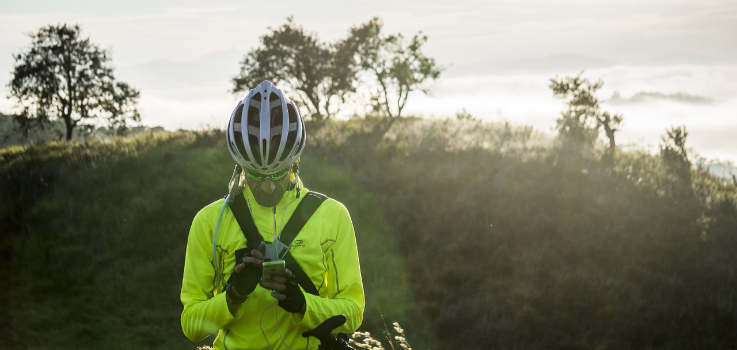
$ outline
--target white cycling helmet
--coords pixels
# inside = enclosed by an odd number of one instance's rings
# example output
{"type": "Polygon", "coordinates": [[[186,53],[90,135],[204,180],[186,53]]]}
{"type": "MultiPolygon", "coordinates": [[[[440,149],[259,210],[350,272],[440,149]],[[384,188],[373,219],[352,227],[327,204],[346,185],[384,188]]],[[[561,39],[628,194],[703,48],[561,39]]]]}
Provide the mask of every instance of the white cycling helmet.
{"type": "Polygon", "coordinates": [[[255,88],[249,91],[248,95],[236,106],[232,114],[227,128],[226,139],[231,156],[240,167],[261,173],[268,174],[279,172],[292,164],[300,157],[305,145],[306,136],[303,120],[294,103],[269,81],[264,81],[255,88]]]}

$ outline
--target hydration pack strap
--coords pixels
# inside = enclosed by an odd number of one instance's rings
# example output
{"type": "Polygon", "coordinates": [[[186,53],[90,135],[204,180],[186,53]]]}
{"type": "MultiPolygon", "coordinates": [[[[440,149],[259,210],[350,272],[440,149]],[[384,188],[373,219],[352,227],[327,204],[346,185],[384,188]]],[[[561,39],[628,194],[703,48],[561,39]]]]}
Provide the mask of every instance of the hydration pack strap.
{"type": "MultiPolygon", "coordinates": [[[[289,247],[306,223],[328,196],[315,192],[308,192],[300,202],[292,215],[284,227],[280,235],[279,240],[289,247]]],[[[247,242],[247,252],[258,248],[262,239],[254,222],[244,196],[240,193],[230,205],[231,210],[243,233],[247,242]]],[[[286,267],[293,273],[295,278],[301,287],[307,292],[314,295],[318,295],[317,289],[309,277],[290,253],[284,258],[286,267]]]]}

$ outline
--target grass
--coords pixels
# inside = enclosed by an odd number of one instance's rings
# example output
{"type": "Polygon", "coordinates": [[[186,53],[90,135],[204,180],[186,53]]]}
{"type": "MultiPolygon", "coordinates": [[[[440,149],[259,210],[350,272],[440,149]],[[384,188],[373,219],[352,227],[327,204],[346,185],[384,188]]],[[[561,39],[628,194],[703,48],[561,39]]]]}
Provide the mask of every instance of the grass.
{"type": "MultiPolygon", "coordinates": [[[[109,157],[91,157],[86,161],[77,162],[89,149],[71,147],[59,152],[54,148],[39,151],[38,159],[53,158],[59,165],[47,167],[52,180],[42,195],[22,209],[23,229],[10,234],[10,267],[15,273],[8,277],[11,288],[7,291],[11,317],[9,337],[12,346],[22,344],[31,348],[62,348],[66,346],[108,348],[152,347],[168,348],[178,340],[183,347],[187,342],[180,331],[170,325],[178,325],[178,295],[186,233],[199,202],[207,201],[215,186],[207,183],[193,186],[192,177],[210,180],[218,176],[211,173],[197,174],[192,169],[211,169],[218,175],[218,168],[212,159],[214,148],[196,148],[198,142],[213,142],[214,136],[181,133],[101,146],[109,157]],[[48,330],[48,337],[32,337],[39,328],[48,330]],[[176,157],[188,148],[190,157],[176,157]],[[48,310],[60,310],[51,316],[48,310]]],[[[228,169],[222,169],[223,176],[227,177],[228,169]]]]}
{"type": "MultiPolygon", "coordinates": [[[[737,229],[736,184],[713,177],[699,168],[685,174],[659,157],[640,153],[620,153],[613,164],[600,161],[601,153],[566,154],[540,143],[531,143],[525,134],[506,125],[409,120],[382,130],[381,121],[363,120],[363,124],[347,126],[343,144],[356,147],[326,147],[325,156],[355,171],[358,182],[376,196],[399,241],[403,257],[408,267],[413,298],[421,304],[422,318],[429,321],[441,349],[463,344],[464,349],[513,348],[537,349],[614,348],[729,348],[737,338],[737,316],[733,307],[737,260],[732,255],[737,229]]],[[[422,319],[403,324],[409,333],[422,319]]]]}
{"type": "MultiPolygon", "coordinates": [[[[232,160],[223,145],[220,132],[180,132],[93,144],[55,144],[7,149],[0,154],[6,160],[3,175],[13,181],[4,190],[16,191],[2,202],[13,215],[3,236],[7,262],[14,273],[4,274],[3,295],[7,297],[7,332],[3,338],[7,346],[40,349],[87,348],[126,349],[134,347],[161,348],[195,348],[182,334],[179,324],[181,305],[178,300],[187,234],[192,218],[201,207],[223,195],[230,175],[232,160]],[[47,330],[44,337],[33,337],[39,328],[47,330]],[[25,199],[28,193],[38,193],[33,199],[25,199]]],[[[327,193],[346,204],[353,215],[359,243],[368,303],[364,324],[367,329],[378,328],[382,316],[402,320],[412,304],[397,245],[378,205],[369,193],[355,187],[351,174],[320,159],[305,154],[302,170],[307,187],[327,193]],[[385,268],[385,261],[392,262],[391,269],[385,268]]]]}
{"type": "MultiPolygon", "coordinates": [[[[737,340],[737,315],[733,290],[737,289],[737,187],[695,167],[687,175],[656,155],[621,151],[613,164],[599,161],[600,153],[571,155],[557,151],[551,142],[528,128],[468,121],[405,119],[393,121],[369,118],[346,121],[311,122],[307,126],[310,135],[302,163],[302,176],[307,187],[330,195],[347,205],[355,225],[367,301],[363,332],[388,335],[384,321],[400,323],[414,349],[462,347],[466,349],[731,348],[737,340]]],[[[179,329],[179,293],[187,232],[196,210],[224,195],[232,166],[220,131],[150,134],[104,142],[62,143],[0,149],[0,230],[0,258],[5,271],[0,277],[0,347],[26,349],[106,348],[195,348],[209,343],[192,344],[179,329]]]]}

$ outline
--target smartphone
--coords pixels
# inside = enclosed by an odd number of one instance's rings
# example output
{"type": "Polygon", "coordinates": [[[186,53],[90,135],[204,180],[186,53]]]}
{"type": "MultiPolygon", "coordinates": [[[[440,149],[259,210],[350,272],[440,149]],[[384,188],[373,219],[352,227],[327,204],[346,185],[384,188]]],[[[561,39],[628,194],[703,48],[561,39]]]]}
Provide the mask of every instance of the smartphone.
{"type": "Polygon", "coordinates": [[[275,275],[284,276],[286,275],[285,268],[285,260],[277,260],[275,261],[265,261],[262,263],[263,267],[263,275],[275,275]]]}

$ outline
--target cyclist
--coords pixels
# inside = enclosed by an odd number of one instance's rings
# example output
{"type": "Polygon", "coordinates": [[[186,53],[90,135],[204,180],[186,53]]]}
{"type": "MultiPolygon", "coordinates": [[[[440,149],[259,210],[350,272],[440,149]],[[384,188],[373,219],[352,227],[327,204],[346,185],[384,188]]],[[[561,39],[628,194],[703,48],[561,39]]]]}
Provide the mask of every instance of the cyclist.
{"type": "Polygon", "coordinates": [[[237,104],[228,124],[226,138],[229,151],[237,165],[229,185],[229,196],[205,207],[196,214],[189,233],[180,298],[183,305],[181,324],[184,333],[191,341],[199,341],[218,331],[213,349],[316,349],[319,343],[313,338],[304,338],[302,333],[316,327],[331,316],[344,314],[348,321],[335,332],[348,333],[355,331],[362,322],[365,301],[353,226],[348,212],[342,204],[330,198],[324,199],[290,243],[281,242],[282,232],[300,203],[312,193],[304,187],[299,176],[299,160],[305,145],[306,137],[303,120],[294,103],[268,81],[263,81],[237,104]],[[298,263],[298,267],[287,268],[282,275],[262,272],[263,261],[291,258],[298,263]],[[247,239],[249,229],[242,229],[233,204],[237,199],[245,203],[240,214],[250,215],[258,234],[257,239],[247,239]],[[300,268],[314,286],[317,295],[306,292],[307,285],[297,279],[300,268]]]}

